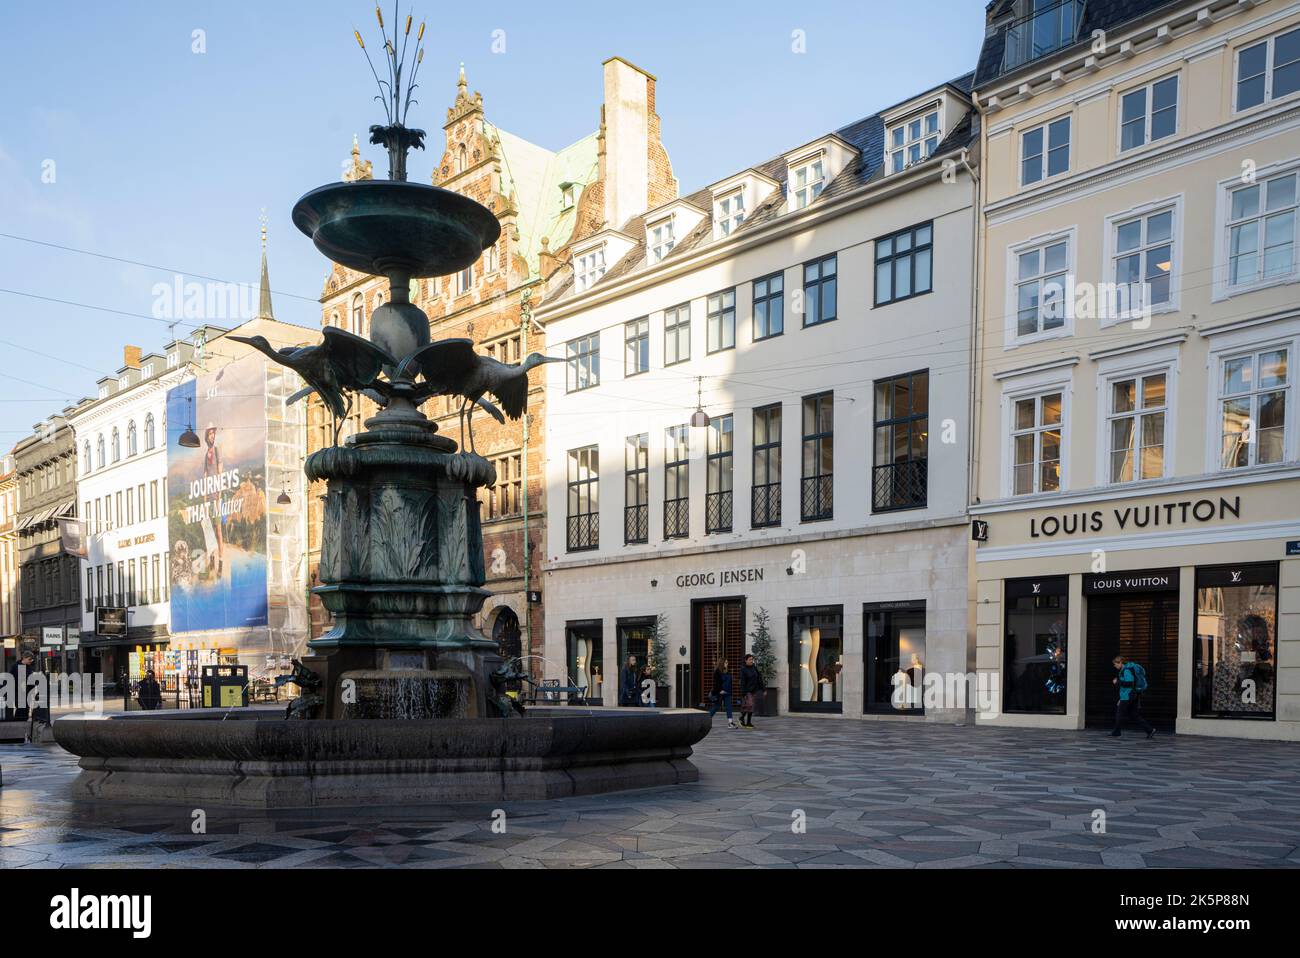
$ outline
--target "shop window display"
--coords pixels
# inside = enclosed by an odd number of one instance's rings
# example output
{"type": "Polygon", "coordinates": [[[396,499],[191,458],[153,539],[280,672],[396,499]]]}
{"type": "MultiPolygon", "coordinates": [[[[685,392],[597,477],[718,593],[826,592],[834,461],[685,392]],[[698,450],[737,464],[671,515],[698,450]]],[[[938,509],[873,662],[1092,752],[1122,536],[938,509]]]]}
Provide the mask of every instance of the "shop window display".
{"type": "Polygon", "coordinates": [[[603,626],[599,621],[590,623],[570,623],[567,629],[567,654],[568,682],[579,687],[586,687],[586,703],[599,705],[602,699],[603,675],[603,626]]]}
{"type": "Polygon", "coordinates": [[[1066,710],[1066,685],[1068,642],[1068,580],[1065,576],[1040,580],[1008,580],[1006,584],[1004,667],[1004,711],[1063,714],[1066,710]]]}
{"type": "Polygon", "coordinates": [[[1271,718],[1275,717],[1278,566],[1271,564],[1250,566],[1197,569],[1196,618],[1193,658],[1193,716],[1214,718],[1271,718]]]}
{"type": "Polygon", "coordinates": [[[790,673],[790,708],[794,710],[817,711],[841,711],[843,682],[842,673],[844,648],[842,608],[836,607],[823,607],[814,609],[793,609],[789,619],[790,661],[793,666],[790,673]]]}

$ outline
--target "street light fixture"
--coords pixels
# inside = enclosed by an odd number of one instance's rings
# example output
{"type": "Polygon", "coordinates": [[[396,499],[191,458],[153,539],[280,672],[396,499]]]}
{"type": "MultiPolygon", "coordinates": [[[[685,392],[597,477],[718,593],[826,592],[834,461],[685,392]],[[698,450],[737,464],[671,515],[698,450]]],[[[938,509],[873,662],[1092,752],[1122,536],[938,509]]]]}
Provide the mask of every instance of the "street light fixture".
{"type": "Polygon", "coordinates": [[[690,418],[690,427],[704,428],[708,427],[710,420],[709,415],[702,409],[702,377],[697,376],[697,408],[690,418]]]}
{"type": "Polygon", "coordinates": [[[180,436],[178,441],[180,446],[187,448],[200,448],[201,442],[193,427],[193,398],[187,396],[186,399],[190,406],[190,424],[184,432],[180,436]]]}

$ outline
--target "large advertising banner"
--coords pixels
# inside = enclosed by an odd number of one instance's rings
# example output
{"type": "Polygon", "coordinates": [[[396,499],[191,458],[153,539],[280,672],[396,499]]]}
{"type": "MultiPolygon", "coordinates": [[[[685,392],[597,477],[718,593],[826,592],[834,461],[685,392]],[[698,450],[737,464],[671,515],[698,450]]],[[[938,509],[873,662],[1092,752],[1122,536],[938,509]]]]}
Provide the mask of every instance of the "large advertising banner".
{"type": "Polygon", "coordinates": [[[266,374],[261,356],[250,356],[170,390],[167,397],[168,517],[170,540],[170,631],[174,633],[266,626],[268,622],[266,495],[266,374]],[[191,430],[198,437],[198,448],[181,444],[181,438],[191,430]]]}

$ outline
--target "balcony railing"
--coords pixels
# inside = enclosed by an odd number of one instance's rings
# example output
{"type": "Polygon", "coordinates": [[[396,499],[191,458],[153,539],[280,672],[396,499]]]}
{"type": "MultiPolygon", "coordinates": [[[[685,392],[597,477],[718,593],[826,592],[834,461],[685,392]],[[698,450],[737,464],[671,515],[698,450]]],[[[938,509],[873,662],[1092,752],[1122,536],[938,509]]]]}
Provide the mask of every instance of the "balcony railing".
{"type": "Polygon", "coordinates": [[[817,476],[802,478],[801,497],[801,516],[803,521],[812,521],[833,518],[833,474],[825,474],[817,476]]]}
{"type": "Polygon", "coordinates": [[[780,482],[761,485],[756,485],[752,488],[751,503],[751,525],[756,528],[779,526],[781,522],[781,486],[780,482]]]}
{"type": "Polygon", "coordinates": [[[873,512],[924,507],[927,501],[927,459],[914,459],[875,467],[873,473],[873,512]]]}
{"type": "Polygon", "coordinates": [[[683,538],[689,536],[689,500],[685,498],[664,500],[664,539],[683,538]]]}
{"type": "Polygon", "coordinates": [[[567,548],[570,552],[592,550],[599,548],[599,513],[584,513],[567,517],[567,548]]]}
{"type": "Polygon", "coordinates": [[[648,542],[648,504],[625,506],[625,544],[644,544],[648,542]]]}
{"type": "Polygon", "coordinates": [[[706,534],[731,532],[733,523],[733,495],[731,490],[707,493],[706,498],[706,534]]]}
{"type": "Polygon", "coordinates": [[[1064,48],[1075,42],[1083,19],[1085,0],[1063,0],[1057,3],[1039,8],[1033,13],[1010,24],[1006,31],[1002,71],[1008,72],[1026,63],[1064,48]]]}

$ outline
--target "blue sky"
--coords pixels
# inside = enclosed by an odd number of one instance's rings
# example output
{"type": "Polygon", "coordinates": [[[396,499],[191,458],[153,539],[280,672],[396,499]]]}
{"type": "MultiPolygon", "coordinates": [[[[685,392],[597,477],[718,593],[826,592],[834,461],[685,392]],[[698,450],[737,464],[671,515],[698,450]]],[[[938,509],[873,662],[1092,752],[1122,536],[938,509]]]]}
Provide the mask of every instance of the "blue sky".
{"type": "MultiPolygon", "coordinates": [[[[152,319],[155,283],[171,283],[176,271],[238,282],[257,281],[259,211],[269,217],[271,275],[277,319],[316,327],[327,264],[288,219],[294,200],[310,189],[337,178],[356,132],[380,176],[387,162],[363,141],[369,124],[382,121],[371,78],[350,31],[375,35],[373,6],[354,0],[178,0],[36,3],[0,0],[0,232],[151,265],[136,266],[0,236],[0,290],[0,305],[0,449],[7,449],[44,416],[93,391],[95,380],[120,368],[124,343],[158,350],[168,337],[167,323],[152,319]],[[206,53],[192,52],[194,30],[204,30],[206,53]]],[[[441,123],[454,94],[458,62],[464,61],[471,88],[482,91],[489,119],[518,135],[554,150],[587,134],[598,125],[602,59],[618,54],[655,74],[663,136],[684,194],[973,68],[983,34],[983,0],[828,1],[807,6],[758,0],[748,3],[506,3],[423,3],[413,13],[439,17],[428,29],[420,92],[409,123],[428,129],[433,150],[412,156],[409,178],[427,183],[442,143],[441,123]],[[791,52],[794,30],[804,30],[806,53],[791,52]],[[493,31],[504,31],[505,53],[492,53],[493,31]]]]}

